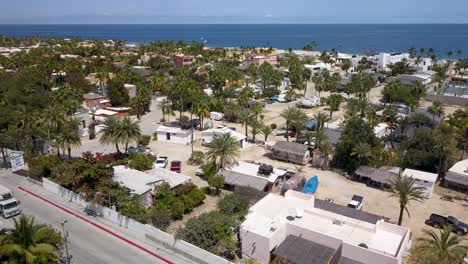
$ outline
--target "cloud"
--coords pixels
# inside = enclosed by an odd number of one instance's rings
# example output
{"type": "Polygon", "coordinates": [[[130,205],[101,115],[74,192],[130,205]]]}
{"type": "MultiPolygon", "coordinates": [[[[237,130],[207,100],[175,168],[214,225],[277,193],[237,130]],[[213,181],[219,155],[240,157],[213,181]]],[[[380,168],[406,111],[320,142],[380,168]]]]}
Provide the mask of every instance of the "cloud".
{"type": "Polygon", "coordinates": [[[266,13],[264,17],[269,18],[273,17],[274,16],[270,13],[266,13]]]}

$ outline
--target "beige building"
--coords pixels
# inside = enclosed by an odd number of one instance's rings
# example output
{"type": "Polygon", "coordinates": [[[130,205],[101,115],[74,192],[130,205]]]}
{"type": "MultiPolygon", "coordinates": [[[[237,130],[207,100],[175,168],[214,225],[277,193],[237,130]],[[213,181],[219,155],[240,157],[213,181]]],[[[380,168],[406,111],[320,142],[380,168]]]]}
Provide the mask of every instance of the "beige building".
{"type": "Polygon", "coordinates": [[[274,260],[280,263],[288,263],[303,264],[310,263],[385,264],[401,264],[405,255],[411,244],[411,233],[409,229],[385,222],[381,217],[368,213],[317,199],[313,196],[290,190],[283,196],[275,194],[269,194],[249,209],[249,213],[240,228],[240,235],[242,242],[242,251],[244,255],[266,264],[274,260]]]}

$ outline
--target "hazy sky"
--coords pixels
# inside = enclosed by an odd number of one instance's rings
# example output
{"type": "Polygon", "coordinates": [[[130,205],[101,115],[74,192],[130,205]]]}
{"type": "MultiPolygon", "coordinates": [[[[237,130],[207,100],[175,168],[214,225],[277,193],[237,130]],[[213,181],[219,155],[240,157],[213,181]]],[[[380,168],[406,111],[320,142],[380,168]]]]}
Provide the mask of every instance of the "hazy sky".
{"type": "Polygon", "coordinates": [[[0,0],[0,23],[32,24],[37,23],[161,23],[468,23],[468,0],[233,0],[229,1],[221,0],[55,0],[16,0],[10,1],[0,0]]]}

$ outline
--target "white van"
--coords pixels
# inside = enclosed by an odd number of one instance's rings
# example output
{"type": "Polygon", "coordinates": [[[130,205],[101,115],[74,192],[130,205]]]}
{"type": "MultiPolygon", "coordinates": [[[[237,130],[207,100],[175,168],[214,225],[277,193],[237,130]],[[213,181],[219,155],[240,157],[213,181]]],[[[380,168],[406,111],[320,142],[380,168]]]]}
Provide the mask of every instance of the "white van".
{"type": "Polygon", "coordinates": [[[21,209],[19,207],[20,202],[16,200],[13,196],[12,192],[9,189],[2,185],[0,185],[0,215],[1,215],[5,218],[12,217],[17,215],[21,213],[21,209]]]}

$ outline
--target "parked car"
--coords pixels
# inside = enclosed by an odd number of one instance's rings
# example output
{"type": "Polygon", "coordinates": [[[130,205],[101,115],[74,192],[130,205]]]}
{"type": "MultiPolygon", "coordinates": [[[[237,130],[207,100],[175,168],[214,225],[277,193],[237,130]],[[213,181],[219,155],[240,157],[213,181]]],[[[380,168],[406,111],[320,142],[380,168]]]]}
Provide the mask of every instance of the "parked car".
{"type": "Polygon", "coordinates": [[[129,154],[135,154],[140,153],[148,155],[154,157],[156,157],[156,155],[152,152],[150,148],[145,146],[139,146],[135,147],[131,146],[133,147],[129,147],[127,151],[128,151],[129,154]]]}
{"type": "Polygon", "coordinates": [[[440,215],[434,213],[430,215],[429,219],[426,220],[426,224],[430,225],[436,228],[441,228],[444,226],[448,226],[452,228],[453,232],[454,232],[459,235],[466,235],[468,232],[468,224],[464,223],[460,221],[456,218],[452,216],[445,217],[440,215]]]}
{"type": "Polygon", "coordinates": [[[353,195],[353,196],[351,200],[348,204],[347,207],[353,208],[354,209],[361,210],[363,206],[363,197],[358,195],[353,195]]]}
{"type": "Polygon", "coordinates": [[[200,168],[196,170],[195,175],[198,176],[204,176],[204,170],[200,168]]]}
{"type": "Polygon", "coordinates": [[[158,157],[154,163],[154,166],[157,168],[166,168],[166,167],[168,164],[168,157],[163,156],[159,156],[161,157],[158,157]]]}
{"type": "Polygon", "coordinates": [[[177,160],[172,160],[174,161],[171,161],[170,167],[170,171],[175,171],[173,172],[181,173],[181,166],[182,162],[177,160]]]}

